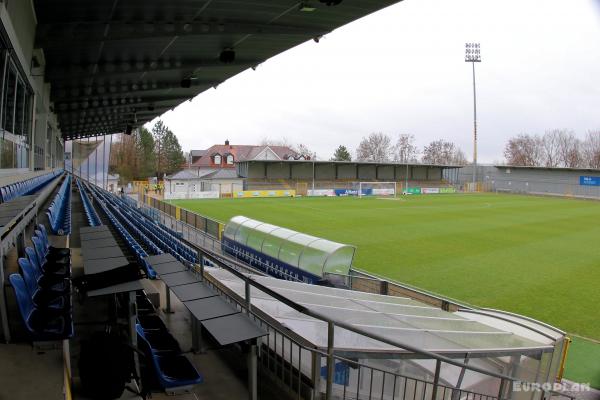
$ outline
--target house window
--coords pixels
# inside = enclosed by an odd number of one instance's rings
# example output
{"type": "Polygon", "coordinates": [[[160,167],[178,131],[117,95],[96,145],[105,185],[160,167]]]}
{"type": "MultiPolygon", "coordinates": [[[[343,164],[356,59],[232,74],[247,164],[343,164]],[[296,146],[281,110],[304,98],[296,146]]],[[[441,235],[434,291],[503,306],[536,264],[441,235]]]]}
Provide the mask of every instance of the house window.
{"type": "Polygon", "coordinates": [[[226,160],[227,164],[232,165],[233,165],[234,161],[234,159],[233,155],[229,154],[228,156],[227,154],[226,160]]]}
{"type": "Polygon", "coordinates": [[[221,156],[219,155],[215,155],[214,158],[214,164],[218,164],[217,165],[221,164],[221,156]]]}
{"type": "Polygon", "coordinates": [[[176,181],[175,186],[183,186],[186,185],[182,182],[177,182],[176,181]]]}

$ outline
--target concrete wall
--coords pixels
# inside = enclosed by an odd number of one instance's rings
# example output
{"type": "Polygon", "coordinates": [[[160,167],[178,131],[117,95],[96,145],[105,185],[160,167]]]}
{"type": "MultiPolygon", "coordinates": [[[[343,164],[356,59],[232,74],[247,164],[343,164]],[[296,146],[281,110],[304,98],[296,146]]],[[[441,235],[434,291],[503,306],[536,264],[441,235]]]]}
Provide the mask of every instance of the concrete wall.
{"type": "Polygon", "coordinates": [[[178,180],[167,180],[165,184],[165,191],[172,193],[187,193],[205,191],[216,191],[222,193],[230,193],[233,191],[243,190],[243,179],[223,179],[207,180],[199,178],[200,179],[178,180]]]}
{"type": "MultiPolygon", "coordinates": [[[[332,164],[316,164],[315,169],[315,178],[319,180],[325,180],[332,181],[336,179],[336,165],[332,164]]],[[[310,174],[308,178],[311,178],[310,174]]]]}
{"type": "MultiPolygon", "coordinates": [[[[588,186],[580,185],[580,176],[600,176],[600,171],[594,171],[558,169],[537,169],[484,166],[478,166],[476,175],[477,181],[482,182],[491,190],[518,193],[545,194],[568,196],[574,196],[600,198],[600,186],[588,186]]],[[[471,182],[473,169],[471,165],[461,169],[459,175],[459,183],[471,182]]]]}
{"type": "Polygon", "coordinates": [[[359,165],[358,170],[358,180],[363,180],[361,181],[370,180],[376,180],[376,166],[374,165],[359,165]]]}
{"type": "Polygon", "coordinates": [[[380,166],[377,171],[378,179],[379,180],[393,181],[394,179],[394,166],[380,166]]]}
{"type": "Polygon", "coordinates": [[[426,180],[427,178],[427,167],[415,166],[413,167],[412,168],[412,179],[415,180],[426,180]]]}
{"type": "Polygon", "coordinates": [[[266,163],[267,169],[267,176],[271,179],[289,179],[289,165],[286,163],[266,163]]]}

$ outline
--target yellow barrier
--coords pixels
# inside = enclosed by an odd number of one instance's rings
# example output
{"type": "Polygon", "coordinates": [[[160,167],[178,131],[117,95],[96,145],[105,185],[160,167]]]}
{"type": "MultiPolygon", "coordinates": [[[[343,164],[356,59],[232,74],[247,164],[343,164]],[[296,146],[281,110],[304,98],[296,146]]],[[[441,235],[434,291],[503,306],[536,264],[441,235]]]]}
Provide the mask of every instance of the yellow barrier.
{"type": "Polygon", "coordinates": [[[181,220],[181,209],[180,207],[176,207],[175,210],[175,217],[177,220],[181,220]]]}
{"type": "Polygon", "coordinates": [[[248,190],[246,191],[236,191],[232,194],[234,198],[257,198],[280,197],[294,197],[297,191],[293,190],[248,190]]]}
{"type": "Polygon", "coordinates": [[[564,345],[562,357],[559,369],[557,379],[559,382],[562,380],[565,368],[569,348],[573,340],[569,337],[565,337],[565,343],[564,345]]]}

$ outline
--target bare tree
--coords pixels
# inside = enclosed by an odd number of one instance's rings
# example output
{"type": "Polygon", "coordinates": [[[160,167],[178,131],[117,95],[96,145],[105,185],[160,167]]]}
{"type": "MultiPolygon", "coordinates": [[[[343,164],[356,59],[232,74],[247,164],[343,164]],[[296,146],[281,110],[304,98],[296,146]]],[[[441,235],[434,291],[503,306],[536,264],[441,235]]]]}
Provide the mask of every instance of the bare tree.
{"type": "Polygon", "coordinates": [[[584,164],[589,168],[600,169],[600,130],[588,132],[584,141],[582,145],[583,151],[584,164]]]}
{"type": "Polygon", "coordinates": [[[415,139],[414,135],[410,134],[399,134],[396,144],[393,149],[393,157],[394,161],[405,163],[412,162],[416,161],[416,157],[418,152],[418,148],[415,144],[415,139]]]}
{"type": "Polygon", "coordinates": [[[543,151],[543,156],[546,167],[558,167],[560,164],[560,152],[559,154],[560,138],[564,131],[557,129],[546,131],[541,140],[543,151]]]}
{"type": "Polygon", "coordinates": [[[300,155],[305,157],[307,159],[316,160],[317,156],[316,152],[312,151],[309,147],[304,144],[301,143],[299,144],[287,147],[291,147],[294,151],[300,155]]]}
{"type": "Polygon", "coordinates": [[[536,135],[522,134],[509,139],[505,147],[504,154],[508,165],[519,166],[537,166],[542,165],[544,151],[541,138],[536,135]]]}
{"type": "Polygon", "coordinates": [[[454,143],[442,139],[432,142],[424,147],[422,159],[422,163],[444,165],[465,165],[467,162],[464,152],[455,145],[454,143]]]}
{"type": "Polygon", "coordinates": [[[279,146],[288,147],[292,148],[292,144],[290,140],[286,137],[282,137],[281,139],[272,139],[268,137],[263,137],[261,140],[260,145],[263,146],[279,146]]]}
{"type": "Polygon", "coordinates": [[[458,148],[456,148],[450,164],[455,165],[467,165],[468,161],[465,154],[462,149],[458,148]]]}
{"type": "Polygon", "coordinates": [[[574,168],[582,166],[583,160],[581,150],[581,142],[572,131],[562,130],[558,130],[558,161],[560,166],[574,168]]]}
{"type": "Polygon", "coordinates": [[[362,161],[383,162],[390,161],[392,153],[391,137],[381,132],[377,133],[371,133],[368,137],[364,137],[356,150],[356,157],[357,161],[362,161]]]}

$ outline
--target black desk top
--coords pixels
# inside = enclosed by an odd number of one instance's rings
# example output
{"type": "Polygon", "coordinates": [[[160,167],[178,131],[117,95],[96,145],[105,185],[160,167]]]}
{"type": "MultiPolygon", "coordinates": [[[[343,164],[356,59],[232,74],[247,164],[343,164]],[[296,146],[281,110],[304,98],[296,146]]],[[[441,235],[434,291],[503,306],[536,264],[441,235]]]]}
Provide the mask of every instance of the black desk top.
{"type": "Polygon", "coordinates": [[[102,259],[90,260],[84,261],[84,273],[85,275],[103,272],[128,265],[128,260],[124,257],[120,257],[116,258],[102,259]]]}
{"type": "Polygon", "coordinates": [[[239,313],[239,312],[235,307],[218,296],[211,297],[184,302],[183,303],[197,320],[203,321],[214,318],[222,317],[228,315],[239,313]]]}
{"type": "Polygon", "coordinates": [[[98,231],[100,232],[85,233],[80,235],[81,241],[93,240],[109,238],[114,238],[113,234],[109,231],[98,231]]]}
{"type": "Polygon", "coordinates": [[[112,246],[114,247],[96,248],[91,248],[85,247],[82,249],[84,262],[97,259],[108,259],[113,258],[124,257],[124,254],[118,246],[112,246]]]}
{"type": "Polygon", "coordinates": [[[198,282],[200,281],[193,272],[185,271],[183,272],[179,272],[168,274],[161,276],[161,280],[170,288],[176,286],[188,284],[198,282]]]}
{"type": "Polygon", "coordinates": [[[152,267],[157,273],[160,276],[173,273],[185,271],[187,268],[181,263],[177,261],[172,261],[172,262],[155,265],[152,265],[152,267]]]}
{"type": "Polygon", "coordinates": [[[91,249],[108,247],[119,246],[114,238],[104,238],[106,239],[90,240],[82,242],[82,249],[91,249]]]}
{"type": "Polygon", "coordinates": [[[245,314],[241,313],[237,313],[217,318],[206,320],[202,322],[203,327],[211,334],[220,345],[227,345],[253,339],[267,335],[267,331],[260,327],[245,314]]]}
{"type": "Polygon", "coordinates": [[[202,283],[198,282],[174,287],[171,289],[177,298],[182,302],[200,299],[216,296],[219,295],[214,290],[202,283]]]}
{"type": "Polygon", "coordinates": [[[164,254],[155,255],[147,257],[145,259],[150,265],[154,267],[155,265],[177,261],[175,257],[169,253],[162,253],[164,254]]]}
{"type": "Polygon", "coordinates": [[[91,297],[121,293],[141,290],[144,289],[140,279],[135,281],[127,282],[115,285],[100,289],[92,290],[87,292],[87,296],[91,297]]]}

